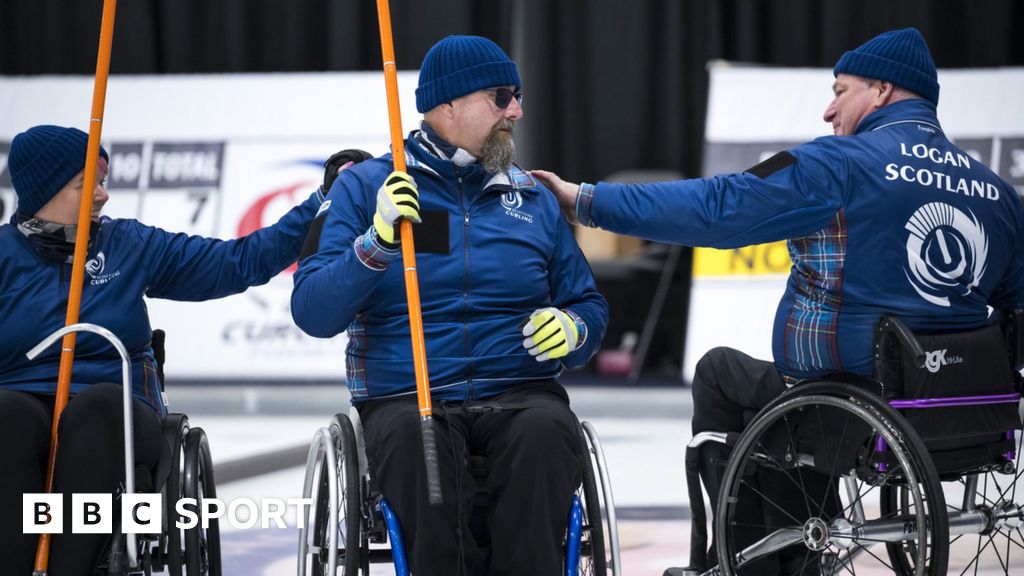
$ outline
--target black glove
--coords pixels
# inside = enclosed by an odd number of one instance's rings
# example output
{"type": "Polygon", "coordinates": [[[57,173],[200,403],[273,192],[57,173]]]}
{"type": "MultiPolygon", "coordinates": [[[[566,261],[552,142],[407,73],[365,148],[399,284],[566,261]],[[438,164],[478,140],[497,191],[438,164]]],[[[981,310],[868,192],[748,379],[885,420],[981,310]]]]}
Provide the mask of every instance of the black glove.
{"type": "Polygon", "coordinates": [[[373,158],[371,154],[365,151],[357,149],[347,149],[335,153],[326,160],[324,164],[325,171],[322,186],[322,193],[326,195],[340,172],[346,168],[351,164],[355,164],[365,160],[373,158]]]}

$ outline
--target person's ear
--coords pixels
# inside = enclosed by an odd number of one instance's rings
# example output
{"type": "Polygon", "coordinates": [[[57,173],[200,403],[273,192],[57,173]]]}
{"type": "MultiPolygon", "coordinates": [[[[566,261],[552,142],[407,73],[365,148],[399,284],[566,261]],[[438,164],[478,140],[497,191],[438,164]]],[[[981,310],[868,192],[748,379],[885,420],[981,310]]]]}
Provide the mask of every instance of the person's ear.
{"type": "Polygon", "coordinates": [[[877,81],[879,82],[873,87],[878,90],[878,94],[875,99],[876,106],[881,107],[889,103],[894,91],[894,86],[891,82],[885,81],[877,81]]]}

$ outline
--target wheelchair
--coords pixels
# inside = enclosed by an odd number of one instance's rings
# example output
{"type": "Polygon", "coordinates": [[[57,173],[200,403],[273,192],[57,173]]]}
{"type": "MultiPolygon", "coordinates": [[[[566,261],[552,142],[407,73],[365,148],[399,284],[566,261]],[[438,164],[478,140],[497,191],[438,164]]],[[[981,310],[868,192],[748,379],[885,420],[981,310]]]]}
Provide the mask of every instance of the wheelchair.
{"type": "Polygon", "coordinates": [[[875,331],[875,378],[844,375],[798,383],[752,417],[742,434],[709,432],[698,434],[687,448],[687,474],[693,517],[690,568],[668,570],[665,574],[765,574],[768,560],[781,574],[878,574],[919,575],[1019,573],[1024,567],[1024,485],[1021,481],[1022,423],[1022,365],[1024,361],[1024,310],[1004,312],[1001,323],[965,333],[913,334],[900,320],[883,316],[875,331]],[[714,530],[718,566],[707,570],[705,514],[696,463],[718,454],[724,456],[711,464],[722,472],[714,530]]]}
{"type": "MultiPolygon", "coordinates": [[[[174,525],[180,518],[175,512],[175,504],[182,498],[194,498],[197,502],[196,510],[201,510],[204,498],[217,498],[210,449],[205,432],[199,427],[190,427],[187,415],[175,413],[168,414],[163,421],[164,451],[154,471],[134,466],[131,367],[127,352],[120,340],[111,332],[95,324],[79,323],[56,331],[29,352],[30,359],[68,333],[82,331],[94,333],[108,340],[121,354],[124,397],[126,480],[122,493],[161,491],[163,504],[162,525],[160,534],[123,534],[116,519],[108,546],[102,554],[94,573],[117,575],[147,575],[166,570],[170,576],[217,576],[221,575],[219,524],[216,518],[211,519],[207,528],[203,528],[201,522],[191,529],[179,529],[174,525]]],[[[154,330],[152,343],[157,369],[157,377],[163,388],[164,334],[163,330],[154,330]]]]}
{"type": "MultiPolygon", "coordinates": [[[[297,574],[304,576],[309,568],[314,576],[331,575],[368,576],[371,564],[392,563],[397,576],[409,576],[399,522],[388,501],[377,492],[369,475],[360,419],[357,409],[352,407],[347,414],[336,414],[330,424],[315,433],[306,463],[303,498],[312,498],[312,510],[305,508],[300,524],[297,574]]],[[[608,471],[600,441],[593,426],[585,421],[580,424],[580,441],[586,449],[581,467],[582,482],[573,495],[564,543],[566,575],[602,576],[621,573],[617,523],[608,471]]],[[[486,510],[486,492],[479,492],[470,523],[478,542],[486,538],[479,513],[486,510]]],[[[474,475],[481,477],[486,474],[486,460],[472,455],[469,466],[474,475]]]]}

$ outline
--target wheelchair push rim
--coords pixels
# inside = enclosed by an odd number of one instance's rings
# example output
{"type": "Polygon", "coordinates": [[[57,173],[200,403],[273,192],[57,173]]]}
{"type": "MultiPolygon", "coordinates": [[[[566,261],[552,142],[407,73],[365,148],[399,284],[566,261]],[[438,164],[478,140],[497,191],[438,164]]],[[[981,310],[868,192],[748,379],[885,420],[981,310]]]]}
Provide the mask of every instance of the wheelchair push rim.
{"type": "Polygon", "coordinates": [[[582,543],[578,574],[584,575],[603,576],[607,574],[621,575],[619,547],[616,517],[609,473],[602,446],[596,430],[589,422],[583,421],[580,425],[583,444],[585,451],[582,469],[582,483],[577,495],[581,501],[585,539],[582,543]]]}
{"type": "Polygon", "coordinates": [[[359,468],[355,435],[351,420],[344,414],[337,414],[329,425],[317,431],[307,461],[303,498],[313,497],[312,524],[307,509],[301,522],[298,561],[298,575],[306,574],[307,568],[316,576],[343,574],[356,575],[360,568],[362,524],[360,512],[359,468]]]}
{"type": "Polygon", "coordinates": [[[747,566],[741,573],[757,573],[758,562],[780,563],[782,574],[846,574],[877,569],[893,572],[885,544],[902,543],[909,552],[908,565],[916,576],[946,574],[948,528],[944,512],[945,504],[938,476],[922,443],[905,420],[874,396],[843,385],[820,383],[802,385],[784,394],[760,412],[737,443],[724,472],[715,527],[721,573],[728,576],[747,566]],[[908,504],[900,513],[882,514],[879,503],[881,486],[894,485],[905,487],[908,504]],[[827,425],[840,434],[809,454],[796,423],[806,424],[806,430],[828,431],[827,425]],[[888,447],[888,466],[873,467],[876,438],[883,438],[888,447]],[[781,498],[758,488],[763,483],[787,487],[789,495],[781,498]],[[797,504],[782,501],[799,493],[797,504]],[[820,475],[816,485],[814,474],[820,475]]]}
{"type": "MultiPolygon", "coordinates": [[[[193,498],[198,502],[197,507],[201,509],[203,500],[207,498],[216,499],[216,493],[211,454],[205,432],[200,428],[191,428],[185,436],[182,488],[186,498],[193,498]]],[[[221,576],[219,519],[210,517],[208,527],[204,527],[200,524],[184,531],[184,566],[186,576],[221,576]]]]}

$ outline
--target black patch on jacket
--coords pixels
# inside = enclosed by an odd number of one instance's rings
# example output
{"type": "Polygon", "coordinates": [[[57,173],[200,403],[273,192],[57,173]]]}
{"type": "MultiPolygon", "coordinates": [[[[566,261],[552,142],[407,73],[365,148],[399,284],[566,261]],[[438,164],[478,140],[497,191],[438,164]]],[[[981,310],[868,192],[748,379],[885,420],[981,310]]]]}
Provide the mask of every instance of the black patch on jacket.
{"type": "Polygon", "coordinates": [[[417,253],[437,254],[446,255],[450,254],[449,224],[450,214],[447,210],[420,210],[421,223],[413,225],[415,249],[417,253]]]}
{"type": "Polygon", "coordinates": [[[317,252],[319,247],[319,243],[323,227],[329,211],[325,210],[318,215],[310,226],[304,241],[299,257],[299,261],[301,261],[317,252]]]}
{"type": "Polygon", "coordinates": [[[796,163],[796,158],[786,150],[778,153],[758,164],[744,171],[763,179],[783,169],[796,163]]]}

